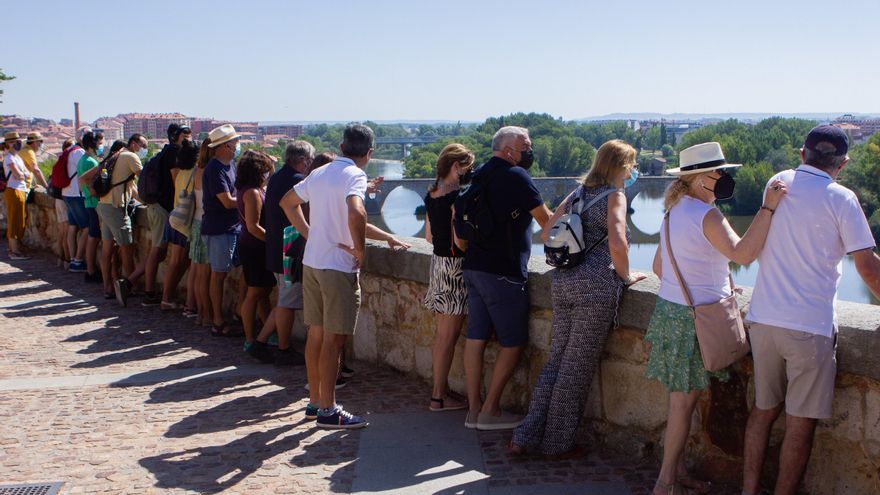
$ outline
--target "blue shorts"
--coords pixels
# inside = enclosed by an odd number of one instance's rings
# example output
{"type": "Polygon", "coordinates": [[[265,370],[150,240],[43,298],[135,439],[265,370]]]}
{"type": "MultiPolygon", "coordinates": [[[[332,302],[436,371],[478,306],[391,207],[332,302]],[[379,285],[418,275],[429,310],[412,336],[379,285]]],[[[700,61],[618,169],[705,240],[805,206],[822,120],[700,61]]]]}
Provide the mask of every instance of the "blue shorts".
{"type": "Polygon", "coordinates": [[[101,232],[100,221],[97,213],[95,208],[86,208],[89,220],[88,227],[88,236],[92,238],[101,239],[101,232]]]}
{"type": "Polygon", "coordinates": [[[181,247],[188,248],[188,238],[172,227],[166,222],[164,229],[164,234],[163,236],[166,241],[167,242],[181,247]]]}
{"type": "Polygon", "coordinates": [[[237,259],[237,242],[238,236],[235,234],[220,234],[218,235],[202,235],[202,239],[207,248],[208,260],[212,272],[225,273],[229,272],[235,266],[237,259]]]}
{"type": "Polygon", "coordinates": [[[468,325],[466,335],[467,339],[482,340],[490,340],[493,329],[501,347],[517,347],[525,345],[528,341],[528,323],[530,304],[526,281],[520,278],[511,277],[471,270],[464,270],[463,275],[467,291],[468,325]]]}
{"type": "Polygon", "coordinates": [[[67,213],[68,223],[78,228],[85,228],[89,227],[89,216],[84,204],[84,198],[80,197],[65,197],[63,199],[68,209],[67,213]]]}

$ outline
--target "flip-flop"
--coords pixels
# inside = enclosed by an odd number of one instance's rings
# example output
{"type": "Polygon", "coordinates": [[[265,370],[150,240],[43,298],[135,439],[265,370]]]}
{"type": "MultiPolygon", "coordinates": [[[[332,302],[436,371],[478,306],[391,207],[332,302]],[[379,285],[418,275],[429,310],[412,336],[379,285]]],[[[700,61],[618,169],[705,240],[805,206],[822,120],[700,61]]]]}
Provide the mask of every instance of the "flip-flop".
{"type": "Polygon", "coordinates": [[[429,407],[429,411],[434,412],[452,411],[457,410],[462,410],[467,408],[469,406],[465,403],[461,404],[458,406],[446,406],[443,398],[435,398],[433,397],[430,399],[432,403],[438,403],[440,407],[429,407]]]}

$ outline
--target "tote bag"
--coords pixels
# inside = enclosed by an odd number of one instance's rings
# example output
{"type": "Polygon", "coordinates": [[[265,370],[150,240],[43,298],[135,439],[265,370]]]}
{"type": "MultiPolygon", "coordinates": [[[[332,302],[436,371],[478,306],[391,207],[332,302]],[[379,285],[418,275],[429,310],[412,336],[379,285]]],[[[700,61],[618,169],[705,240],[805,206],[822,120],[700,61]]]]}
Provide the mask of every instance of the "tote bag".
{"type": "Polygon", "coordinates": [[[750,348],[743,325],[741,313],[736,300],[736,293],[732,278],[729,274],[729,281],[731,288],[731,295],[723,298],[716,302],[694,306],[690,293],[679,270],[673,254],[670,240],[669,217],[667,212],[665,219],[665,232],[667,252],[669,253],[670,261],[686,302],[693,312],[696,335],[699,344],[704,366],[707,371],[718,371],[734,363],[743,357],[749,352],[750,348]]]}

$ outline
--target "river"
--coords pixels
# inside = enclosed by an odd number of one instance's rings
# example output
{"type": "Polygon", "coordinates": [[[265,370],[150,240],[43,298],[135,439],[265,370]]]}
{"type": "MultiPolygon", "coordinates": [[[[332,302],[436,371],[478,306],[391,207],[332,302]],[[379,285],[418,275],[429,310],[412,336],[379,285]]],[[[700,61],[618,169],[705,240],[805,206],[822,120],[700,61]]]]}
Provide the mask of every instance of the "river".
{"type": "MultiPolygon", "coordinates": [[[[663,216],[662,196],[640,193],[631,204],[632,213],[627,217],[632,237],[630,247],[630,261],[634,270],[643,271],[650,271],[652,262],[659,240],[659,232],[663,216]]],[[[423,204],[423,199],[414,191],[400,187],[390,193],[384,204],[381,215],[370,215],[370,222],[379,227],[398,235],[417,237],[424,237],[424,217],[416,215],[415,211],[418,206],[423,204]]],[[[873,296],[858,275],[851,257],[846,257],[843,261],[843,272],[840,282],[838,296],[841,300],[872,304],[880,304],[873,296]]],[[[370,177],[381,175],[389,179],[397,179],[402,177],[402,166],[401,162],[373,160],[366,169],[370,177]]],[[[747,265],[731,265],[734,280],[739,285],[754,286],[757,274],[758,263],[747,265]]],[[[734,229],[742,235],[750,225],[752,217],[728,217],[734,229]]],[[[543,257],[543,245],[540,239],[537,223],[533,222],[533,233],[532,256],[543,257]]]]}

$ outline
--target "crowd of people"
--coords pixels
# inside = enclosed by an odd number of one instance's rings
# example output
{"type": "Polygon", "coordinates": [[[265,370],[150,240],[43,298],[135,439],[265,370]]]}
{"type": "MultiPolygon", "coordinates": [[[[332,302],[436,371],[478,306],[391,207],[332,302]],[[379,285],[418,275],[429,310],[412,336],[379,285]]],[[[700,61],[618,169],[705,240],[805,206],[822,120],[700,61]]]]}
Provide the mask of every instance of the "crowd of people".
{"type": "MultiPolygon", "coordinates": [[[[364,263],[367,238],[385,241],[396,250],[410,246],[367,222],[365,195],[382,180],[368,181],[364,168],[371,158],[374,138],[371,128],[355,123],[345,127],[339,155],[317,154],[307,141],[289,143],[281,167],[265,152],[240,150],[239,136],[231,125],[219,126],[197,145],[186,126],[169,126],[167,146],[145,165],[147,140],[138,133],[106,150],[101,133],[83,127],[62,154],[68,181],[55,205],[64,240],[58,249],[73,272],[84,272],[87,282],[103,283],[104,295],[124,306],[140,293],[143,304],[183,313],[218,337],[244,336],[244,349],[263,363],[305,364],[309,395],[305,416],[323,428],[361,428],[368,422],[338,405],[335,392],[352,372],[341,361],[345,344],[356,328],[360,301],[359,272],[364,263]],[[142,262],[135,262],[133,213],[145,206],[150,250],[142,262]],[[290,348],[294,312],[301,311],[308,330],[304,358],[290,348]],[[224,305],[226,275],[240,264],[244,276],[236,300],[224,305]],[[178,303],[178,284],[186,276],[188,289],[182,306],[178,303]],[[161,293],[157,287],[157,268],[165,261],[161,293]],[[241,323],[223,317],[228,306],[241,323]],[[278,287],[276,305],[269,300],[273,287],[278,287]],[[277,352],[268,344],[277,335],[277,352]]],[[[568,458],[583,453],[576,442],[592,380],[624,291],[647,276],[630,269],[625,188],[637,181],[637,150],[619,139],[603,143],[582,182],[551,213],[528,172],[534,158],[527,128],[506,126],[492,138],[492,158],[475,168],[475,155],[462,144],[448,144],[438,156],[436,180],[425,197],[426,237],[434,248],[424,306],[437,315],[429,411],[464,411],[464,427],[482,430],[513,430],[508,453],[568,458]],[[583,260],[552,272],[553,323],[550,354],[539,375],[525,417],[501,409],[501,399],[529,337],[528,261],[531,254],[531,224],[536,220],[546,241],[555,225],[572,215],[582,226],[583,260]],[[455,348],[466,320],[463,362],[467,397],[454,395],[447,383],[455,348]],[[501,344],[484,391],[484,351],[492,336],[501,344]],[[468,233],[475,221],[486,237],[468,233]],[[483,211],[470,210],[476,193],[483,211]]],[[[874,252],[875,242],[855,194],[834,181],[848,160],[848,138],[837,126],[816,126],[805,139],[800,167],[777,174],[768,182],[762,207],[744,236],[738,236],[714,202],[732,197],[735,180],[719,143],[704,143],[682,150],[664,201],[666,215],[653,265],[661,287],[645,339],[651,344],[646,376],[661,382],[670,392],[662,464],[653,494],[707,493],[711,484],[688,475],[684,453],[696,403],[713,378],[727,380],[727,370],[707,371],[701,355],[693,308],[728,298],[735,292],[728,263],[761,262],[747,318],[754,367],[755,401],[746,428],[743,494],[756,495],[772,424],[785,408],[786,422],[775,494],[794,494],[806,470],[817,420],[830,417],[836,371],[836,290],[842,256],[852,254],[858,272],[872,292],[880,298],[880,258],[874,252]]],[[[6,133],[4,163],[10,258],[23,259],[24,204],[29,182],[47,184],[16,133],[6,133]]],[[[27,150],[39,149],[39,135],[28,135],[27,150]]]]}

